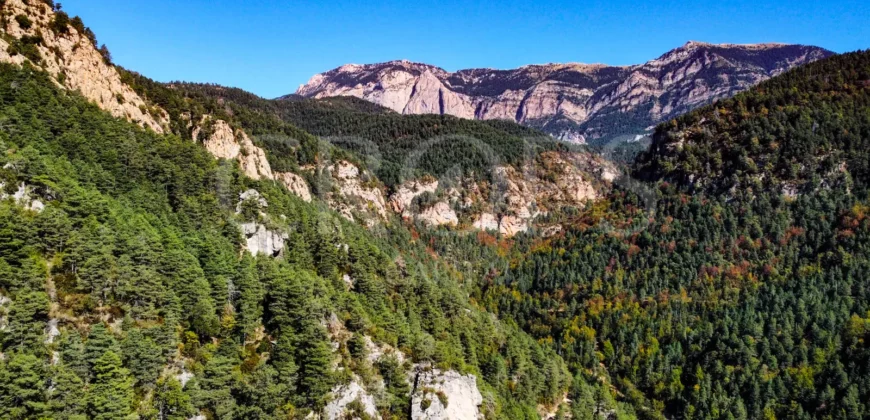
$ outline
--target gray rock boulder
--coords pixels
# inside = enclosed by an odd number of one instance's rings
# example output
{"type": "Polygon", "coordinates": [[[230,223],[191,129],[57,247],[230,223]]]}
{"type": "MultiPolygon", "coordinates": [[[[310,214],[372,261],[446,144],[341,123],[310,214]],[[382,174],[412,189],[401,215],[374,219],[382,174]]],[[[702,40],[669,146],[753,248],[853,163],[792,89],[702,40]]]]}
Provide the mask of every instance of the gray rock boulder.
{"type": "Polygon", "coordinates": [[[479,407],[483,402],[483,398],[476,385],[476,377],[472,375],[462,375],[454,371],[441,371],[436,369],[419,371],[416,377],[412,396],[411,420],[476,420],[482,418],[479,407]]]}

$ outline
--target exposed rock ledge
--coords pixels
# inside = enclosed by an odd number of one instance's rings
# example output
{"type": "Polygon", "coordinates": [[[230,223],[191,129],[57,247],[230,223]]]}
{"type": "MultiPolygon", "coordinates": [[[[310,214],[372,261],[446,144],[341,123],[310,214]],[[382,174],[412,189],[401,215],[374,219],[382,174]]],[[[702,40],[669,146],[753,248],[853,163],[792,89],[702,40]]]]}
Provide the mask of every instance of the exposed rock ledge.
{"type": "Polygon", "coordinates": [[[363,220],[371,226],[378,219],[387,219],[388,215],[386,202],[383,191],[377,185],[370,185],[364,180],[371,175],[362,171],[355,165],[346,161],[340,161],[326,167],[326,172],[336,184],[338,194],[332,194],[328,200],[330,206],[349,220],[354,221],[353,212],[357,212],[373,216],[363,220]]]}
{"type": "Polygon", "coordinates": [[[439,184],[438,180],[415,180],[407,182],[399,186],[394,194],[391,196],[390,203],[393,210],[404,217],[409,218],[413,216],[410,210],[414,199],[419,196],[427,192],[434,193],[437,191],[439,184]]]}
{"type": "Polygon", "coordinates": [[[405,219],[417,220],[429,226],[459,225],[461,220],[469,220],[474,229],[499,232],[503,237],[511,237],[529,230],[534,224],[537,217],[562,208],[585,206],[587,202],[597,200],[618,175],[618,167],[590,153],[549,151],[519,167],[501,166],[494,168],[493,182],[449,179],[436,180],[431,178],[407,181],[397,187],[390,200],[391,208],[405,219]],[[421,209],[414,205],[415,199],[424,194],[430,194],[434,197],[424,201],[432,204],[421,209]]]}
{"type": "Polygon", "coordinates": [[[456,213],[447,202],[441,201],[424,210],[418,215],[418,219],[424,223],[431,226],[455,226],[460,222],[456,213]]]}
{"type": "Polygon", "coordinates": [[[312,196],[307,183],[301,176],[293,173],[288,172],[278,173],[280,172],[274,173],[275,179],[283,185],[290,191],[301,198],[303,201],[310,202],[312,201],[312,196]]]}
{"type": "Polygon", "coordinates": [[[202,127],[211,123],[211,134],[202,141],[203,146],[214,156],[220,159],[237,160],[244,174],[253,179],[258,180],[262,178],[269,179],[275,179],[264,151],[260,148],[256,147],[243,130],[234,131],[226,121],[217,119],[213,120],[208,116],[204,116],[199,126],[195,128],[192,134],[194,141],[198,141],[203,131],[202,127]]]}
{"type": "MultiPolygon", "coordinates": [[[[2,11],[7,17],[26,15],[32,22],[31,28],[23,29],[16,19],[7,18],[3,31],[15,38],[40,34],[44,41],[36,47],[43,59],[41,63],[31,63],[36,67],[42,69],[55,78],[59,85],[72,90],[78,90],[86,98],[117,118],[123,118],[149,128],[158,133],[162,133],[169,120],[168,114],[158,107],[150,107],[130,87],[123,83],[117,70],[111,65],[107,63],[89,39],[69,25],[67,34],[56,34],[49,26],[55,15],[52,9],[43,1],[6,0],[2,6],[2,11]]],[[[0,40],[0,61],[20,65],[29,60],[20,54],[11,55],[7,52],[9,44],[4,40],[0,40]]]]}
{"type": "MultiPolygon", "coordinates": [[[[44,210],[45,205],[38,197],[34,197],[34,193],[33,188],[23,183],[20,183],[18,188],[15,193],[11,196],[17,205],[31,211],[40,212],[44,210]]],[[[4,183],[0,183],[0,200],[9,198],[10,196],[4,192],[5,188],[4,183]]]]}
{"type": "MultiPolygon", "coordinates": [[[[241,230],[246,242],[245,247],[252,255],[263,254],[269,256],[276,257],[280,256],[285,247],[285,240],[289,237],[288,233],[271,230],[264,225],[255,221],[250,221],[240,225],[241,230]]],[[[240,194],[239,201],[236,208],[236,213],[241,215],[243,207],[243,203],[247,202],[256,204],[261,210],[268,206],[267,201],[262,197],[258,191],[251,189],[240,194]]],[[[259,211],[260,218],[269,218],[266,214],[261,211],[259,211]]]]}
{"type": "Polygon", "coordinates": [[[246,243],[246,249],[254,256],[261,253],[268,256],[276,257],[280,256],[285,247],[285,241],[289,236],[285,233],[270,230],[263,225],[252,222],[245,223],[240,226],[245,237],[246,243]]]}
{"type": "Polygon", "coordinates": [[[324,409],[324,419],[329,420],[342,420],[350,417],[352,413],[348,413],[348,409],[351,404],[358,401],[361,408],[364,413],[372,418],[381,418],[379,417],[374,397],[366,391],[366,390],[355,377],[349,384],[336,386],[332,391],[334,399],[328,403],[324,409]]]}
{"type": "Polygon", "coordinates": [[[454,371],[440,371],[436,369],[428,370],[423,369],[417,375],[412,396],[411,411],[411,420],[476,420],[482,418],[479,407],[483,402],[483,398],[476,385],[476,377],[472,375],[461,375],[454,371]]]}

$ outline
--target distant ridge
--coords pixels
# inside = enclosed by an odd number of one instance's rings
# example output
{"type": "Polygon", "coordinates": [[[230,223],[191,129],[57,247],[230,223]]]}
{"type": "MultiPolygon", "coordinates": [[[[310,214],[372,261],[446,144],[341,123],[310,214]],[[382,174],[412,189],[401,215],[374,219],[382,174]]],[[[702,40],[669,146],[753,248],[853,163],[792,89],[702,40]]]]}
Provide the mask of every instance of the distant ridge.
{"type": "Polygon", "coordinates": [[[819,47],[773,43],[749,44],[718,44],[691,41],[646,63],[632,66],[611,66],[603,64],[566,63],[533,64],[510,70],[481,68],[460,70],[452,73],[433,65],[402,60],[373,64],[348,64],[314,76],[297,90],[296,95],[312,98],[351,96],[364,99],[403,114],[447,114],[470,119],[506,119],[543,130],[557,137],[574,142],[602,142],[621,135],[643,134],[656,124],[718,99],[728,97],[797,66],[830,56],[832,52],[819,47]]]}

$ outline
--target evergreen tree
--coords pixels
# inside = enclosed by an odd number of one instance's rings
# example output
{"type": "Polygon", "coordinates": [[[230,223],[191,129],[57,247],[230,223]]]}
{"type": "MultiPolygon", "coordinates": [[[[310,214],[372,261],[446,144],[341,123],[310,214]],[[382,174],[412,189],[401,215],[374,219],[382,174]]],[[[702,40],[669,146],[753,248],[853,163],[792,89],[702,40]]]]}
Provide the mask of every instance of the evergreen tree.
{"type": "Polygon", "coordinates": [[[63,365],[65,370],[71,371],[83,380],[89,378],[91,366],[85,354],[85,345],[80,334],[74,330],[64,330],[58,340],[58,351],[60,360],[63,365]]]}
{"type": "Polygon", "coordinates": [[[279,389],[284,398],[291,399],[296,395],[299,368],[296,363],[296,343],[295,336],[289,327],[280,331],[271,353],[272,354],[271,363],[276,371],[279,385],[279,389]]]}
{"type": "Polygon", "coordinates": [[[13,349],[24,351],[38,351],[42,350],[43,335],[48,318],[49,300],[47,294],[41,291],[22,292],[15,298],[9,311],[7,331],[2,335],[3,341],[3,348],[8,350],[13,349]]]}
{"type": "Polygon", "coordinates": [[[389,395],[389,400],[388,402],[391,413],[400,415],[406,412],[410,403],[409,395],[411,391],[406,379],[406,373],[396,357],[391,355],[380,359],[377,366],[380,373],[384,380],[385,389],[389,395]]]}
{"type": "Polygon", "coordinates": [[[92,326],[84,346],[84,358],[87,362],[91,370],[91,376],[96,374],[96,370],[97,361],[104,356],[106,352],[111,352],[116,355],[120,354],[121,350],[116,339],[110,330],[101,322],[92,326]]]}
{"type": "Polygon", "coordinates": [[[239,326],[244,334],[252,333],[255,329],[262,321],[263,307],[263,303],[265,296],[265,290],[257,275],[257,269],[255,260],[246,254],[239,264],[238,277],[238,287],[240,291],[238,300],[239,326]]]}
{"type": "Polygon", "coordinates": [[[235,370],[236,360],[225,355],[215,355],[205,364],[203,374],[198,382],[201,388],[197,394],[195,400],[196,405],[207,408],[218,419],[230,419],[236,408],[236,404],[231,392],[236,385],[235,370]]]}
{"type": "Polygon", "coordinates": [[[88,413],[94,420],[109,420],[126,418],[133,413],[134,391],[134,381],[128,370],[122,366],[122,362],[120,356],[112,350],[108,350],[95,361],[94,368],[94,379],[89,390],[87,401],[88,413]]]}
{"type": "Polygon", "coordinates": [[[332,350],[325,330],[318,324],[310,323],[299,335],[296,348],[299,371],[299,391],[305,395],[309,404],[320,407],[324,404],[323,396],[327,394],[332,387],[332,350]]]}
{"type": "Polygon", "coordinates": [[[150,337],[145,336],[139,328],[132,328],[127,331],[126,336],[122,342],[121,346],[125,360],[125,365],[127,366],[134,377],[138,386],[147,387],[153,386],[156,382],[160,373],[165,360],[163,356],[163,352],[159,345],[150,337]]]}
{"type": "Polygon", "coordinates": [[[22,418],[38,418],[44,415],[47,410],[46,397],[45,368],[42,361],[34,355],[23,353],[7,354],[8,361],[0,361],[0,416],[11,419],[22,418]]]}
{"type": "Polygon", "coordinates": [[[172,378],[168,379],[161,379],[157,384],[154,397],[154,405],[158,414],[158,419],[163,420],[186,420],[194,416],[196,412],[190,397],[184,390],[180,382],[172,378]]]}
{"type": "Polygon", "coordinates": [[[116,289],[119,281],[119,268],[117,259],[112,253],[111,249],[105,247],[93,255],[86,259],[78,272],[79,280],[79,284],[82,289],[89,292],[96,300],[104,305],[108,305],[114,303],[116,289]]]}
{"type": "Polygon", "coordinates": [[[77,373],[61,364],[53,368],[52,382],[53,386],[49,394],[48,404],[52,418],[67,420],[80,419],[84,417],[86,412],[86,384],[77,373]]]}

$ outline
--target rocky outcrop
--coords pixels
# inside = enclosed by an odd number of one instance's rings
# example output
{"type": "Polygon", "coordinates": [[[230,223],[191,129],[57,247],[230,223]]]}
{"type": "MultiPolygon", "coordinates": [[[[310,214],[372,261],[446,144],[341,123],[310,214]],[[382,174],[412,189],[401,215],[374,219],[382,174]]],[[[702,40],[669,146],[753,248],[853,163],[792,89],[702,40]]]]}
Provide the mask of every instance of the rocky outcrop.
{"type": "Polygon", "coordinates": [[[204,147],[214,156],[219,159],[236,160],[245,175],[255,180],[275,178],[273,174],[264,150],[255,145],[243,130],[234,130],[229,124],[222,120],[204,116],[199,126],[194,129],[192,136],[194,141],[201,141],[204,147]]]}
{"type": "Polygon", "coordinates": [[[493,214],[489,213],[482,213],[478,217],[473,224],[473,227],[478,230],[489,231],[499,231],[500,227],[500,222],[497,216],[493,214]]]}
{"type": "Polygon", "coordinates": [[[245,223],[240,226],[246,242],[246,249],[253,255],[262,254],[274,257],[280,256],[285,246],[285,240],[289,237],[286,233],[270,230],[266,226],[252,222],[245,223]]]}
{"type": "Polygon", "coordinates": [[[327,197],[327,201],[333,209],[337,211],[349,220],[354,220],[354,213],[365,215],[364,222],[371,225],[377,221],[386,219],[388,214],[385,196],[380,186],[378,186],[372,175],[367,172],[363,172],[355,165],[347,161],[339,161],[326,167],[325,173],[329,181],[333,183],[334,189],[327,197]]]}
{"type": "Polygon", "coordinates": [[[18,189],[11,196],[5,193],[5,185],[0,182],[0,200],[6,199],[11,197],[16,204],[28,210],[36,212],[40,212],[44,210],[45,206],[43,202],[35,193],[34,188],[24,183],[20,183],[18,189]]]}
{"type": "Polygon", "coordinates": [[[439,183],[436,179],[428,177],[420,180],[412,180],[402,184],[397,187],[395,192],[390,198],[390,205],[393,211],[400,215],[405,219],[413,219],[418,220],[429,226],[440,226],[447,225],[454,226],[459,224],[459,218],[449,202],[445,201],[440,201],[421,209],[414,207],[414,200],[424,194],[434,194],[438,191],[439,183]]]}
{"type": "Polygon", "coordinates": [[[58,327],[59,321],[57,318],[50,318],[46,326],[45,333],[46,337],[44,341],[45,344],[52,344],[55,340],[61,333],[58,327]]]}
{"type": "Polygon", "coordinates": [[[461,226],[487,231],[496,231],[507,238],[529,230],[537,217],[565,207],[581,207],[602,196],[619,174],[617,167],[599,156],[582,152],[553,152],[542,152],[536,159],[516,168],[512,166],[501,166],[494,169],[491,183],[471,180],[436,180],[432,178],[408,181],[399,185],[390,200],[391,208],[407,220],[416,220],[430,226],[461,226]],[[431,195],[425,200],[428,204],[415,201],[424,194],[431,195]]]}
{"type": "Polygon", "coordinates": [[[368,336],[364,336],[367,354],[367,361],[372,364],[376,363],[378,361],[383,357],[395,357],[400,364],[404,363],[406,359],[405,355],[400,351],[385,343],[376,343],[368,336]]]}
{"type": "Polygon", "coordinates": [[[473,69],[450,73],[437,67],[403,60],[371,65],[346,65],[316,76],[298,89],[297,94],[313,98],[352,96],[365,99],[404,114],[448,114],[464,118],[487,119],[506,119],[542,129],[566,140],[578,142],[632,132],[642,132],[652,125],[717,99],[732,95],[793,67],[829,56],[831,52],[817,47],[777,44],[736,45],[690,42],[644,64],[623,67],[581,64],[552,64],[526,66],[513,70],[473,69]]]}
{"type": "Polygon", "coordinates": [[[415,381],[411,405],[411,420],[477,420],[482,418],[479,407],[483,402],[483,398],[477,387],[475,375],[461,375],[454,371],[442,371],[435,369],[421,369],[417,374],[415,381]]]}
{"type": "Polygon", "coordinates": [[[357,379],[353,379],[349,384],[336,386],[332,390],[333,399],[324,407],[323,418],[327,420],[343,420],[349,418],[359,418],[361,413],[352,412],[352,405],[356,405],[355,409],[360,411],[372,418],[379,418],[379,417],[374,397],[361,385],[357,379]]]}
{"type": "Polygon", "coordinates": [[[304,178],[296,174],[288,172],[284,172],[282,173],[274,173],[275,179],[291,192],[300,197],[303,201],[310,202],[312,201],[312,196],[308,185],[304,178]]]}
{"type": "MultiPolygon", "coordinates": [[[[462,375],[455,371],[445,371],[434,369],[429,363],[413,364],[407,375],[406,379],[410,387],[411,411],[410,419],[447,420],[475,420],[484,418],[479,409],[484,400],[477,386],[477,381],[475,375],[462,375]]],[[[381,418],[378,412],[378,404],[390,398],[385,392],[383,379],[377,374],[364,383],[355,373],[345,372],[349,377],[349,381],[334,387],[331,391],[331,398],[322,412],[322,418],[330,420],[357,419],[365,416],[375,419],[381,418]]],[[[326,328],[333,346],[333,353],[337,356],[332,368],[339,372],[343,369],[339,360],[342,356],[340,350],[353,335],[334,313],[321,321],[326,328]]],[[[407,357],[400,351],[387,344],[375,343],[369,336],[363,335],[367,356],[365,361],[357,361],[373,367],[385,358],[395,358],[398,363],[407,365],[407,357]]]]}
{"type": "Polygon", "coordinates": [[[12,304],[12,300],[6,296],[0,293],[0,333],[6,330],[8,326],[8,317],[10,309],[12,304]]]}
{"type": "Polygon", "coordinates": [[[289,236],[287,233],[270,229],[260,221],[268,221],[269,216],[262,211],[268,206],[268,202],[261,195],[258,191],[251,189],[240,194],[239,201],[236,207],[236,214],[241,216],[249,205],[256,210],[257,216],[257,220],[249,221],[241,224],[240,228],[245,240],[245,249],[253,255],[263,254],[268,256],[277,257],[281,255],[285,247],[285,241],[289,236]]]}
{"type": "Polygon", "coordinates": [[[6,0],[0,9],[5,17],[3,31],[12,38],[11,43],[34,43],[40,59],[32,60],[21,53],[9,49],[10,39],[0,39],[0,61],[19,65],[28,62],[45,71],[62,87],[78,91],[86,98],[114,116],[132,121],[161,134],[168,123],[168,114],[158,107],[149,105],[122,81],[119,72],[104,59],[91,40],[70,24],[63,32],[52,29],[51,24],[56,14],[44,1],[6,0]],[[14,16],[25,15],[32,24],[24,28],[14,16]]]}
{"type": "Polygon", "coordinates": [[[414,199],[425,193],[435,193],[439,185],[438,181],[434,179],[411,180],[398,186],[395,193],[390,198],[390,204],[393,211],[405,217],[412,217],[411,209],[414,199]]]}
{"type": "Polygon", "coordinates": [[[460,222],[456,213],[447,202],[442,201],[436,203],[432,206],[423,210],[417,217],[421,221],[426,224],[432,226],[445,226],[443,225],[454,226],[460,222]]]}

